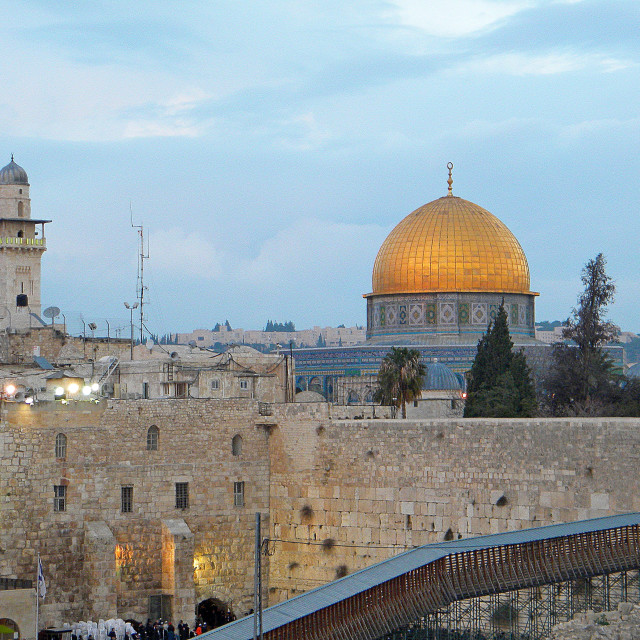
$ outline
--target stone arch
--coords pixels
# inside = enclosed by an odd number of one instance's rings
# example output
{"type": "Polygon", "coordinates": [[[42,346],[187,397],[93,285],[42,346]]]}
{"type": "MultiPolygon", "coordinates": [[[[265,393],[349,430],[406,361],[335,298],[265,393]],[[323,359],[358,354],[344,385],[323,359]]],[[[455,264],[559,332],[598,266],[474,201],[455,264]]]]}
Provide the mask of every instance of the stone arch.
{"type": "Polygon", "coordinates": [[[13,640],[14,636],[14,633],[18,632],[18,637],[20,637],[20,630],[16,622],[9,618],[0,618],[0,625],[7,628],[13,630],[10,632],[2,633],[0,630],[0,640],[13,640]]]}
{"type": "Polygon", "coordinates": [[[242,454],[243,440],[241,434],[236,434],[232,439],[232,456],[239,456],[242,454]]]}
{"type": "Polygon", "coordinates": [[[308,386],[307,379],[299,376],[296,380],[296,393],[297,393],[308,390],[308,386]]]}
{"type": "Polygon", "coordinates": [[[358,393],[354,390],[350,390],[348,394],[347,400],[347,404],[360,404],[360,399],[358,393]]]}
{"type": "Polygon", "coordinates": [[[207,625],[207,630],[211,630],[235,620],[236,616],[234,614],[230,603],[226,603],[219,599],[214,597],[209,598],[201,601],[197,606],[196,613],[198,618],[207,625]]]}
{"type": "Polygon", "coordinates": [[[319,376],[315,376],[310,378],[308,384],[308,390],[313,391],[320,394],[324,397],[324,390],[322,380],[319,376]]]}

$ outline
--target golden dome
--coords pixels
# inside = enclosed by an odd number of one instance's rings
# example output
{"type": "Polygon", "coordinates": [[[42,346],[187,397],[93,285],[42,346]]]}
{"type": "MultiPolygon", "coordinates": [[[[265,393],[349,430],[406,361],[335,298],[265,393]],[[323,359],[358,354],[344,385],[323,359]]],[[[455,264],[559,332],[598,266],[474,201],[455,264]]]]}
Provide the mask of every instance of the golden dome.
{"type": "Polygon", "coordinates": [[[528,264],[523,250],[515,237],[503,223],[488,211],[473,203],[450,194],[422,206],[403,219],[392,231],[382,245],[375,260],[372,278],[373,295],[382,294],[441,292],[490,292],[529,293],[530,279],[528,264]]]}

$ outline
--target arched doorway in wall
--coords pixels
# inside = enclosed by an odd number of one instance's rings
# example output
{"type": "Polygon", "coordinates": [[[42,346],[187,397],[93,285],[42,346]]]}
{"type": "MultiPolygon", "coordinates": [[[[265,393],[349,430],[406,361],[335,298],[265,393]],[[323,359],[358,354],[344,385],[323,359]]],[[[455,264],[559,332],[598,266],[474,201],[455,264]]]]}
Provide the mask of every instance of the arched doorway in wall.
{"type": "Polygon", "coordinates": [[[0,618],[0,640],[14,640],[14,637],[20,637],[20,634],[18,626],[13,620],[6,618],[0,618]],[[14,634],[18,634],[17,636],[14,634]]]}
{"type": "Polygon", "coordinates": [[[207,630],[213,629],[233,621],[236,619],[230,605],[216,598],[210,598],[200,602],[197,607],[196,613],[201,620],[207,624],[207,630]]]}

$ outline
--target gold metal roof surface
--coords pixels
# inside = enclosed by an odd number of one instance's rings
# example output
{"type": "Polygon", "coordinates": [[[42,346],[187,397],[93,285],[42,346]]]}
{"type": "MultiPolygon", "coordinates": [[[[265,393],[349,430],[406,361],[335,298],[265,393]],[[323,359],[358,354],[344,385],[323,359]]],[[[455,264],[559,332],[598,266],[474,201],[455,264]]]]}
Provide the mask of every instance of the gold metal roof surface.
{"type": "Polygon", "coordinates": [[[382,245],[375,260],[372,277],[373,293],[368,295],[426,292],[493,292],[530,293],[530,278],[528,264],[523,250],[515,237],[499,219],[478,205],[455,196],[448,195],[422,206],[403,219],[392,231],[382,245]]]}

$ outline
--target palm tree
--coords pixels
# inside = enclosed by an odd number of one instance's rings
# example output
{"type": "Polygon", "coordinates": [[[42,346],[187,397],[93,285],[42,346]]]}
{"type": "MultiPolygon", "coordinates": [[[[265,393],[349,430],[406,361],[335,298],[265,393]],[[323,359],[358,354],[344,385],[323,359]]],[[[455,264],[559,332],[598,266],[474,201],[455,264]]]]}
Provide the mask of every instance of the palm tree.
{"type": "Polygon", "coordinates": [[[414,349],[392,347],[391,351],[384,358],[378,373],[378,383],[379,387],[375,395],[375,399],[385,405],[392,405],[402,408],[402,418],[406,418],[406,402],[413,400],[420,396],[422,385],[422,379],[425,374],[425,367],[420,361],[420,354],[418,350],[414,349]]]}

